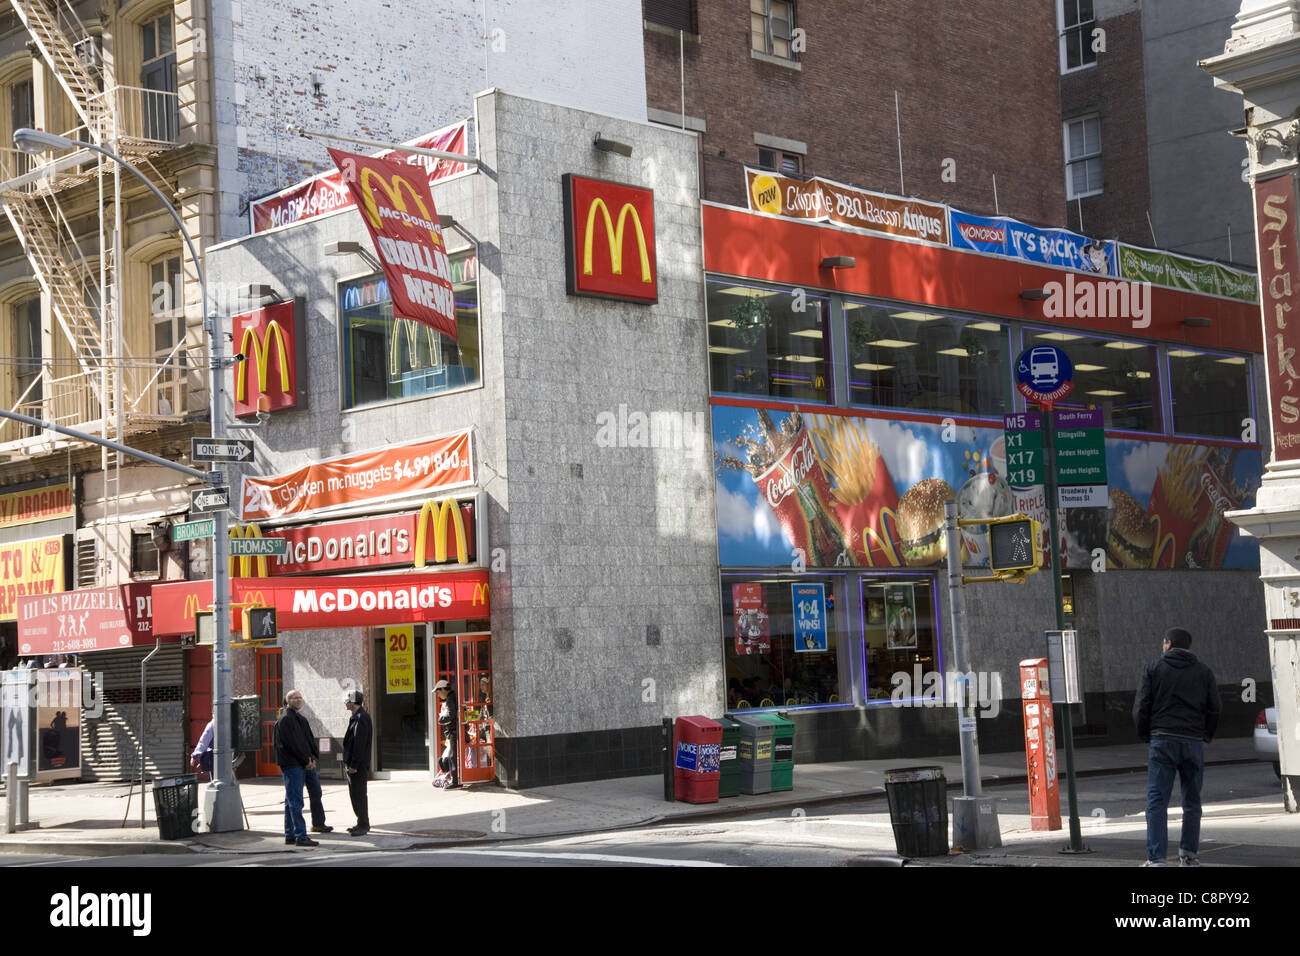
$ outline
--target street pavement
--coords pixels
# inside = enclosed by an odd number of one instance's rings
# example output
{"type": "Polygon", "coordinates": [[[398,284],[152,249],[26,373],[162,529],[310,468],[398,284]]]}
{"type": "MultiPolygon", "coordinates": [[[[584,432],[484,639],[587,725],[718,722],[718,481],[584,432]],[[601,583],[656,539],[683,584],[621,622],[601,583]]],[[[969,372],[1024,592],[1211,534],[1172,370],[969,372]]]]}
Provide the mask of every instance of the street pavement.
{"type": "MultiPolygon", "coordinates": [[[[350,838],[345,829],[354,823],[345,783],[336,777],[323,777],[324,803],[333,834],[311,835],[322,843],[320,851],[283,845],[282,785],[271,777],[240,784],[249,829],[172,841],[160,840],[150,791],[142,830],[139,786],[76,783],[31,788],[29,815],[40,827],[0,837],[0,864],[20,862],[19,854],[56,854],[78,857],[173,854],[203,854],[250,859],[268,854],[367,853],[398,850],[489,849],[494,842],[561,838],[659,826],[777,816],[797,820],[832,813],[837,804],[865,804],[886,815],[884,774],[900,766],[941,766],[948,781],[950,797],[961,793],[960,757],[796,765],[793,791],[735,797],[702,806],[664,800],[661,776],[640,776],[511,792],[493,783],[447,791],[433,788],[427,780],[372,780],[369,788],[372,831],[364,837],[350,838]]],[[[1000,813],[1004,848],[906,861],[934,865],[1040,866],[1044,865],[1131,866],[1140,850],[1140,796],[1145,780],[1130,781],[1126,801],[1103,807],[1107,799],[1080,786],[1080,812],[1093,842],[1123,840],[1124,851],[1064,857],[1059,852],[1068,832],[1049,834],[1030,830],[1023,794],[1008,784],[1025,784],[1024,754],[1013,752],[981,755],[982,779],[995,794],[1010,795],[1000,813]]],[[[1146,745],[1075,748],[1076,768],[1082,782],[1102,774],[1145,773],[1146,745]]],[[[1208,776],[1227,781],[1272,770],[1255,761],[1251,738],[1233,738],[1207,745],[1208,776]]],[[[1283,862],[1300,843],[1300,815],[1284,814],[1279,786],[1275,803],[1255,796],[1244,807],[1270,824],[1275,815],[1282,855],[1263,864],[1283,862]]],[[[870,824],[883,831],[864,843],[859,864],[899,865],[887,824],[870,824]]],[[[1062,765],[1062,813],[1068,814],[1062,765]]],[[[1217,809],[1207,802],[1207,828],[1217,809]]],[[[1178,812],[1171,811],[1171,828],[1176,833],[1178,812]]]]}

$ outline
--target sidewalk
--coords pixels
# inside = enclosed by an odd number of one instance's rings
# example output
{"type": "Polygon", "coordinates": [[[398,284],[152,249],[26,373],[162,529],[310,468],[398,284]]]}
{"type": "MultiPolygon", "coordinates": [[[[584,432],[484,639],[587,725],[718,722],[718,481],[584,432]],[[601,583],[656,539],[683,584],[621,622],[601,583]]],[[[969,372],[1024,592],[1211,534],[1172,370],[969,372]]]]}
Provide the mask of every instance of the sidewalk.
{"type": "MultiPolygon", "coordinates": [[[[952,794],[961,794],[960,757],[949,757],[796,765],[793,791],[734,797],[706,806],[664,801],[662,776],[640,776],[511,792],[495,784],[445,791],[433,788],[428,781],[370,781],[369,800],[373,829],[366,837],[350,838],[345,831],[354,821],[345,784],[332,775],[322,779],[323,801],[333,833],[311,835],[333,850],[376,850],[443,847],[513,839],[562,836],[688,820],[716,819],[770,809],[806,807],[866,797],[885,797],[884,772],[900,766],[942,766],[952,794]]],[[[140,793],[125,784],[72,784],[31,788],[29,814],[40,828],[0,836],[0,853],[55,853],[80,856],[205,852],[302,852],[283,844],[283,788],[278,778],[261,778],[239,784],[249,826],[247,831],[205,835],[188,840],[166,841],[159,839],[151,789],[147,796],[146,828],[140,829],[140,793]]],[[[1075,749],[1076,773],[1083,775],[1146,770],[1146,744],[1075,749]]],[[[981,754],[981,770],[985,786],[1026,780],[1023,753],[981,754]]],[[[1231,738],[1207,746],[1207,763],[1254,762],[1252,738],[1231,738]]],[[[1064,804],[1064,762],[1060,766],[1064,804]]]]}

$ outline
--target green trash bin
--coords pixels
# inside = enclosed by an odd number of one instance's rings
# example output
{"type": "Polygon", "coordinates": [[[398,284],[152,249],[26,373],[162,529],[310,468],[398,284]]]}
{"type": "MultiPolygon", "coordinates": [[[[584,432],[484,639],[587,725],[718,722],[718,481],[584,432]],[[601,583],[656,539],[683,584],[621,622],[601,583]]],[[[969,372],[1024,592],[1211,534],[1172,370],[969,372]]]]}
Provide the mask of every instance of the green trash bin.
{"type": "Polygon", "coordinates": [[[795,723],[787,717],[779,713],[766,713],[755,715],[774,725],[774,733],[772,767],[772,791],[788,791],[793,789],[794,746],[795,723]]]}
{"type": "Polygon", "coordinates": [[[197,774],[188,774],[173,778],[155,779],[153,790],[155,807],[161,838],[165,840],[183,839],[195,836],[194,824],[198,805],[198,789],[197,774]]]}
{"type": "Polygon", "coordinates": [[[720,747],[720,761],[719,798],[739,795],[740,790],[740,763],[738,757],[738,749],[742,726],[730,717],[724,716],[718,719],[723,728],[722,740],[720,747]]]}
{"type": "Polygon", "coordinates": [[[892,769],[885,772],[886,791],[897,851],[900,856],[913,857],[945,855],[949,853],[946,780],[941,766],[892,769]]]}
{"type": "Polygon", "coordinates": [[[760,794],[772,791],[772,761],[774,725],[757,715],[734,714],[733,718],[740,724],[740,736],[738,748],[738,756],[740,784],[739,789],[742,794],[760,794]]]}

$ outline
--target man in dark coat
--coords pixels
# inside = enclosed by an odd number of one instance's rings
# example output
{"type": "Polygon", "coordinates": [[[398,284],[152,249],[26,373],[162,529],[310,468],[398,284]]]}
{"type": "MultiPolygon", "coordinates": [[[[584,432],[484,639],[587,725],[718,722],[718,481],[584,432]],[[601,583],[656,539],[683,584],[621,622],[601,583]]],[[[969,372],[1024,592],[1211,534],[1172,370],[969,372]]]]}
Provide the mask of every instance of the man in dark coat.
{"type": "Polygon", "coordinates": [[[1167,850],[1167,810],[1175,774],[1180,780],[1183,812],[1179,854],[1180,866],[1198,866],[1197,853],[1202,812],[1200,794],[1204,772],[1204,745],[1215,736],[1220,710],[1218,690],[1213,672],[1190,652],[1191,636],[1184,628],[1169,628],[1163,639],[1163,656],[1145,667],[1134,708],[1134,718],[1139,739],[1150,742],[1148,759],[1147,866],[1164,866],[1167,850]]]}
{"type": "Polygon", "coordinates": [[[302,847],[319,846],[317,842],[308,837],[303,812],[303,790],[307,771],[316,769],[317,748],[307,719],[299,713],[305,701],[300,691],[292,690],[286,695],[284,712],[274,727],[274,740],[278,763],[281,769],[285,788],[285,843],[302,847]]]}
{"type": "Polygon", "coordinates": [[[350,799],[358,821],[355,827],[349,828],[348,833],[353,836],[364,836],[370,829],[368,814],[367,782],[372,750],[373,728],[371,717],[362,706],[363,696],[362,691],[350,691],[344,701],[351,715],[343,742],[343,756],[348,778],[350,799]]]}

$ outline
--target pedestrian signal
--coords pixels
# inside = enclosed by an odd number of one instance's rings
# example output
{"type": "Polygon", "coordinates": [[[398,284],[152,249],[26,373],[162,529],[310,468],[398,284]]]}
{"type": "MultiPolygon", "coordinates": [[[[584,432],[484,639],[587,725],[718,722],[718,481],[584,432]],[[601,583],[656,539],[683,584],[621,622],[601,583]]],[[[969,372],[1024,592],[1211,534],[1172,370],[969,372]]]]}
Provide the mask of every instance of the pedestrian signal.
{"type": "Polygon", "coordinates": [[[1041,523],[1020,514],[989,520],[988,540],[990,557],[990,568],[995,573],[1017,572],[1034,573],[1041,567],[1041,523]]]}
{"type": "Polygon", "coordinates": [[[248,642],[273,642],[277,640],[276,609],[263,607],[251,607],[243,609],[243,641],[248,642]]]}

